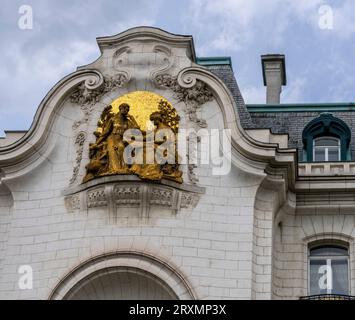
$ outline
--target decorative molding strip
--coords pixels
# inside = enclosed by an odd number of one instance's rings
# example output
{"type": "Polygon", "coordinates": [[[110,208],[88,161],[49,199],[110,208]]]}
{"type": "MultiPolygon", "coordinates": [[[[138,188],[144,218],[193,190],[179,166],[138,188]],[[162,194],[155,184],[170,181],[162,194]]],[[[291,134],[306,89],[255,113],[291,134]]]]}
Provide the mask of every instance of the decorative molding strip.
{"type": "Polygon", "coordinates": [[[87,192],[87,207],[90,208],[98,207],[107,206],[107,199],[105,191],[105,188],[101,187],[87,192]]]}
{"type": "Polygon", "coordinates": [[[298,163],[298,172],[299,176],[355,176],[355,162],[311,162],[307,163],[298,163]]]}
{"type": "Polygon", "coordinates": [[[65,204],[68,210],[69,211],[71,212],[75,210],[79,210],[81,207],[80,199],[80,195],[78,194],[74,194],[74,195],[66,197],[65,200],[65,204]]]}
{"type": "Polygon", "coordinates": [[[296,214],[299,215],[349,215],[353,215],[355,208],[355,197],[353,191],[346,191],[348,192],[331,190],[327,192],[322,192],[316,191],[311,193],[307,192],[298,193],[296,196],[296,214]]]}
{"type": "MultiPolygon", "coordinates": [[[[193,85],[186,87],[181,86],[178,81],[178,77],[172,76],[168,74],[160,74],[155,77],[155,82],[158,86],[163,87],[169,88],[175,93],[175,97],[177,100],[185,102],[186,108],[186,113],[191,121],[203,128],[207,127],[207,123],[204,119],[200,119],[197,115],[197,110],[205,103],[213,99],[213,95],[209,87],[203,82],[199,80],[194,80],[193,85]]],[[[190,79],[182,79],[186,82],[189,83],[190,79]]]]}
{"type": "Polygon", "coordinates": [[[70,184],[73,184],[75,181],[78,175],[82,158],[84,143],[86,139],[86,133],[84,132],[80,132],[76,137],[75,141],[75,145],[77,145],[77,147],[76,154],[77,154],[76,158],[75,162],[76,161],[75,165],[73,169],[73,174],[71,179],[70,180],[70,184]]]}
{"type": "Polygon", "coordinates": [[[229,65],[232,69],[232,60],[230,56],[223,56],[221,57],[197,57],[196,59],[196,63],[202,66],[210,66],[225,65],[229,65]]]}
{"type": "Polygon", "coordinates": [[[197,148],[198,148],[197,144],[201,142],[201,140],[200,136],[195,135],[192,140],[190,135],[188,138],[188,147],[189,153],[188,151],[187,158],[189,163],[187,166],[187,175],[190,182],[194,185],[196,185],[199,181],[199,180],[195,172],[195,170],[197,167],[197,159],[190,157],[190,155],[196,155],[198,151],[197,148]]]}
{"type": "Polygon", "coordinates": [[[183,208],[187,208],[194,207],[198,204],[197,203],[198,198],[193,196],[193,194],[185,192],[184,191],[181,195],[181,200],[180,207],[183,208]]]}
{"type": "Polygon", "coordinates": [[[109,176],[96,179],[72,188],[64,192],[66,206],[69,212],[77,210],[85,210],[98,207],[107,207],[110,215],[116,215],[118,207],[134,207],[139,208],[141,218],[148,218],[150,209],[154,207],[158,207],[170,210],[175,213],[182,208],[188,209],[196,206],[199,200],[201,194],[204,194],[205,188],[185,184],[181,184],[166,180],[162,180],[162,183],[157,183],[141,180],[137,177],[129,175],[117,175],[115,176],[109,176]]]}
{"type": "Polygon", "coordinates": [[[150,205],[156,205],[169,207],[169,208],[173,206],[174,196],[174,194],[173,189],[168,188],[164,187],[152,187],[152,192],[150,196],[150,202],[149,200],[150,205]]]}
{"type": "Polygon", "coordinates": [[[199,180],[195,172],[195,170],[197,167],[197,165],[195,164],[188,164],[187,169],[188,169],[187,172],[188,178],[191,183],[195,185],[199,182],[199,180]]]}
{"type": "Polygon", "coordinates": [[[140,205],[142,200],[140,199],[142,198],[141,194],[141,190],[139,186],[132,186],[128,185],[124,186],[117,184],[116,184],[113,189],[113,193],[114,199],[116,205],[129,205],[138,206],[140,205]]]}
{"type": "Polygon", "coordinates": [[[349,112],[355,112],[355,105],[354,101],[349,103],[331,103],[309,104],[276,104],[278,105],[272,104],[246,104],[247,110],[250,112],[254,113],[261,112],[259,113],[284,112],[340,112],[344,111],[349,112]]]}
{"type": "Polygon", "coordinates": [[[87,279],[88,275],[96,274],[100,270],[104,272],[108,270],[107,268],[134,268],[140,270],[144,269],[144,266],[149,266],[149,272],[154,275],[159,275],[159,278],[164,280],[170,288],[174,288],[174,291],[180,300],[199,299],[200,297],[196,295],[195,291],[185,275],[181,272],[180,268],[173,264],[172,261],[163,256],[161,252],[153,251],[150,246],[142,248],[136,245],[126,248],[117,248],[113,251],[105,252],[96,256],[91,257],[87,260],[83,261],[75,267],[55,286],[48,298],[52,300],[66,299],[74,287],[81,284],[83,279],[87,279]]]}

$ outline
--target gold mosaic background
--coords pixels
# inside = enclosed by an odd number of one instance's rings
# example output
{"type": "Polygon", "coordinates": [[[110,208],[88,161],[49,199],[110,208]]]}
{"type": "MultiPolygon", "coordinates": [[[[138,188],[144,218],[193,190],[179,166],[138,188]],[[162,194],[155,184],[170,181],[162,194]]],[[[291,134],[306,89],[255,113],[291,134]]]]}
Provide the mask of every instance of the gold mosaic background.
{"type": "Polygon", "coordinates": [[[111,103],[114,113],[117,113],[119,105],[123,103],[127,103],[130,105],[130,109],[129,114],[133,116],[139,125],[142,130],[147,130],[147,121],[149,121],[149,117],[153,112],[158,111],[158,105],[160,100],[166,101],[171,107],[171,105],[166,99],[159,95],[152,92],[146,91],[136,91],[124,95],[118,98],[111,103]]]}

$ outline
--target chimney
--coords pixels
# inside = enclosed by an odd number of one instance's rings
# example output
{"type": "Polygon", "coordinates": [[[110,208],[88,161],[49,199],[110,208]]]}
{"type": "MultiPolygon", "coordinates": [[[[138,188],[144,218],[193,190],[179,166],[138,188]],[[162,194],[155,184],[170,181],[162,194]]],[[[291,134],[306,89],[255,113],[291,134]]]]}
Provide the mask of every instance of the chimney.
{"type": "Polygon", "coordinates": [[[286,84],[285,56],[280,54],[268,54],[266,55],[262,55],[261,57],[263,76],[263,80],[264,84],[267,88],[266,93],[266,104],[280,104],[280,95],[282,90],[281,86],[286,84]]]}

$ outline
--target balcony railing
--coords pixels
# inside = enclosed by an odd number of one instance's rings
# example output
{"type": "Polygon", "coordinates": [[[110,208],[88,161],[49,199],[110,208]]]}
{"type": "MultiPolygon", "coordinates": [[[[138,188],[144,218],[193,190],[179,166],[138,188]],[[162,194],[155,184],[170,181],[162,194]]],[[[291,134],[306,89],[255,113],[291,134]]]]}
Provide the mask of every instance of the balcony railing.
{"type": "Polygon", "coordinates": [[[299,172],[299,176],[355,176],[355,162],[310,162],[308,163],[299,163],[298,166],[299,172]]]}
{"type": "Polygon", "coordinates": [[[321,295],[317,295],[303,296],[298,299],[302,300],[355,300],[355,296],[346,295],[332,294],[319,294],[321,295]]]}

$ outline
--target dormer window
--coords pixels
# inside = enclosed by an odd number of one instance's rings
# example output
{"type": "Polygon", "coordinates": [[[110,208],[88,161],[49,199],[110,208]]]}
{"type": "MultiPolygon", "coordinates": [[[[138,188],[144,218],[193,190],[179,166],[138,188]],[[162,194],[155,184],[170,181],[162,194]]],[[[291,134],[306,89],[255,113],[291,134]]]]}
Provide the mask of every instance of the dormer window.
{"type": "Polygon", "coordinates": [[[324,113],[317,118],[311,121],[305,128],[302,135],[304,147],[304,155],[303,160],[309,162],[333,162],[350,160],[350,152],[349,148],[351,133],[349,128],[344,121],[341,120],[328,113],[324,113]]]}

